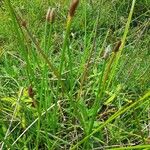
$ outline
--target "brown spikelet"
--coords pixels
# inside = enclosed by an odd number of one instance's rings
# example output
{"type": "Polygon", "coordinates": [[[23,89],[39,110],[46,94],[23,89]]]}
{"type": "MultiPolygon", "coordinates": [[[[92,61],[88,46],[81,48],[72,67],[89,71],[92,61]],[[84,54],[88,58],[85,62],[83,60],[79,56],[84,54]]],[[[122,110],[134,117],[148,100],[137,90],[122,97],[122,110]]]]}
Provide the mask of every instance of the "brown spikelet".
{"type": "Polygon", "coordinates": [[[46,15],[46,20],[51,23],[53,23],[55,19],[55,8],[49,9],[51,8],[49,8],[46,15]]]}
{"type": "Polygon", "coordinates": [[[47,22],[48,21],[50,20],[50,13],[51,11],[50,6],[47,11],[46,18],[47,22]]]}
{"type": "Polygon", "coordinates": [[[115,53],[118,52],[122,42],[120,41],[118,41],[113,50],[115,53]]]}
{"type": "Polygon", "coordinates": [[[22,20],[21,23],[22,26],[25,27],[27,26],[27,22],[24,20],[22,20]]]}
{"type": "Polygon", "coordinates": [[[29,96],[32,100],[32,106],[35,107],[37,106],[36,100],[34,98],[35,93],[31,85],[30,87],[29,85],[28,90],[28,94],[29,96]]]}
{"type": "Polygon", "coordinates": [[[34,92],[32,86],[29,86],[28,89],[28,94],[30,98],[33,98],[34,96],[34,92]]]}
{"type": "Polygon", "coordinates": [[[69,16],[72,17],[74,16],[75,12],[76,9],[79,3],[79,0],[72,0],[72,2],[70,6],[69,12],[69,16]]]}

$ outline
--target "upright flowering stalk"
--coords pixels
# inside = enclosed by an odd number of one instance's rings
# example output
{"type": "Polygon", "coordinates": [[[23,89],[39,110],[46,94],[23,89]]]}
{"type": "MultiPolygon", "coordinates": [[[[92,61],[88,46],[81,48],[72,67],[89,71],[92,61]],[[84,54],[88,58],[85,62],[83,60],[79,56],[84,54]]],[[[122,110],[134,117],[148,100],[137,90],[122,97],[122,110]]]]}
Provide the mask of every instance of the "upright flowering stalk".
{"type": "Polygon", "coordinates": [[[94,111],[93,110],[93,115],[92,115],[89,127],[89,134],[91,133],[93,128],[94,122],[95,119],[100,105],[100,103],[101,103],[103,102],[99,101],[103,96],[103,94],[105,90],[106,86],[107,88],[108,86],[107,80],[109,79],[109,75],[111,75],[111,69],[112,65],[117,53],[119,50],[121,45],[121,41],[118,41],[113,50],[112,56],[111,57],[109,61],[108,60],[108,65],[107,65],[105,69],[104,67],[104,75],[102,77],[102,83],[100,84],[96,99],[92,107],[94,111]]]}
{"type": "Polygon", "coordinates": [[[44,46],[43,44],[45,52],[47,53],[50,45],[51,45],[51,38],[52,32],[53,24],[55,20],[55,8],[49,9],[51,8],[49,8],[46,15],[45,31],[44,38],[44,46]]]}
{"type": "Polygon", "coordinates": [[[72,3],[71,3],[68,15],[67,24],[67,28],[71,22],[72,19],[75,14],[76,9],[79,3],[79,0],[72,0],[72,3]]]}
{"type": "MultiPolygon", "coordinates": [[[[65,56],[68,45],[68,40],[70,32],[71,25],[73,18],[75,14],[75,12],[79,3],[79,0],[72,0],[71,4],[69,8],[68,17],[67,15],[66,30],[65,35],[62,48],[61,55],[61,59],[59,71],[60,76],[62,75],[64,63],[65,61],[65,56]]],[[[69,74],[69,83],[70,89],[69,93],[67,90],[69,97],[70,103],[74,109],[75,112],[82,125],[84,124],[82,117],[78,111],[78,109],[76,103],[74,103],[73,98],[73,85],[72,87],[73,81],[72,66],[71,51],[72,50],[68,49],[67,54],[69,59],[68,61],[70,73],[69,74]]],[[[59,88],[59,84],[58,82],[57,88],[59,88]]]]}
{"type": "Polygon", "coordinates": [[[62,50],[61,57],[60,71],[60,75],[62,73],[63,65],[65,56],[65,52],[67,45],[69,35],[70,31],[71,23],[73,18],[75,14],[75,12],[79,3],[79,0],[72,0],[69,10],[68,16],[67,19],[66,33],[65,36],[62,50]]]}
{"type": "Polygon", "coordinates": [[[111,73],[109,72],[111,72],[111,68],[117,53],[118,52],[121,45],[121,41],[119,40],[116,44],[113,50],[113,53],[110,59],[106,68],[103,80],[103,85],[104,87],[108,78],[111,73]]]}

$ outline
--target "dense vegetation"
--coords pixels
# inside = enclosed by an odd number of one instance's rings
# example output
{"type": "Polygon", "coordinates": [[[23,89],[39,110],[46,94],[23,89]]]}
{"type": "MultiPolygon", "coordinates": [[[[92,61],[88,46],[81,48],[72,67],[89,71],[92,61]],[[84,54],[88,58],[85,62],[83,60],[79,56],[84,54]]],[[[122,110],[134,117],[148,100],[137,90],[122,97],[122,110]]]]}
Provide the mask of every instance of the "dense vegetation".
{"type": "Polygon", "coordinates": [[[47,149],[98,149],[150,149],[150,54],[150,0],[72,0],[47,0],[43,1],[39,0],[2,0],[0,3],[0,145],[1,149],[16,149],[20,150],[47,149]]]}

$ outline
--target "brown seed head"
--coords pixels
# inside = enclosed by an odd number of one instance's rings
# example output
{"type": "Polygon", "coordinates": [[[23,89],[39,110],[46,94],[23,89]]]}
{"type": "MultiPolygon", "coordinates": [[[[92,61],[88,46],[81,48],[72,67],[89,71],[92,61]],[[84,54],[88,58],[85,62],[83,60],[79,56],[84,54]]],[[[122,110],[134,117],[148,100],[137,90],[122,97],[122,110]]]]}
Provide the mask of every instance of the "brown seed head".
{"type": "Polygon", "coordinates": [[[29,86],[28,89],[28,94],[30,98],[33,98],[35,93],[34,92],[32,86],[29,86]]]}
{"type": "Polygon", "coordinates": [[[27,26],[27,22],[24,20],[22,20],[21,23],[22,26],[25,27],[27,26]]]}
{"type": "Polygon", "coordinates": [[[50,6],[47,11],[46,18],[47,22],[48,21],[50,20],[50,13],[51,11],[50,6]]]}
{"type": "Polygon", "coordinates": [[[53,23],[55,19],[55,8],[50,9],[50,7],[47,12],[46,19],[48,22],[53,23]]]}
{"type": "Polygon", "coordinates": [[[69,12],[69,16],[72,17],[74,16],[75,12],[76,9],[79,3],[79,0],[72,0],[72,2],[70,6],[69,12]]]}
{"type": "Polygon", "coordinates": [[[119,40],[115,46],[113,51],[116,52],[118,52],[122,42],[120,41],[119,40]]]}

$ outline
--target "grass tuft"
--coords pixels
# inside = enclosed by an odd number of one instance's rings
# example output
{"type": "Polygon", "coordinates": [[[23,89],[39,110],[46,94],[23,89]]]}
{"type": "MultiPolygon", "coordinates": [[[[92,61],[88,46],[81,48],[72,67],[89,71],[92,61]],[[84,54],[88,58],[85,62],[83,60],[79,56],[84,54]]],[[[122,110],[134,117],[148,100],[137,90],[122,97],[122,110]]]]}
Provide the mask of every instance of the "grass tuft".
{"type": "Polygon", "coordinates": [[[90,1],[85,0],[57,1],[53,0],[49,1],[25,1],[21,0],[15,1],[5,0],[0,3],[0,19],[4,20],[0,24],[0,149],[71,149],[96,149],[149,149],[150,137],[150,105],[149,101],[150,97],[150,88],[149,83],[150,67],[149,62],[150,58],[149,47],[150,40],[149,35],[149,25],[150,3],[146,0],[126,0],[122,1],[116,0],[109,1],[99,0],[90,1]]]}

